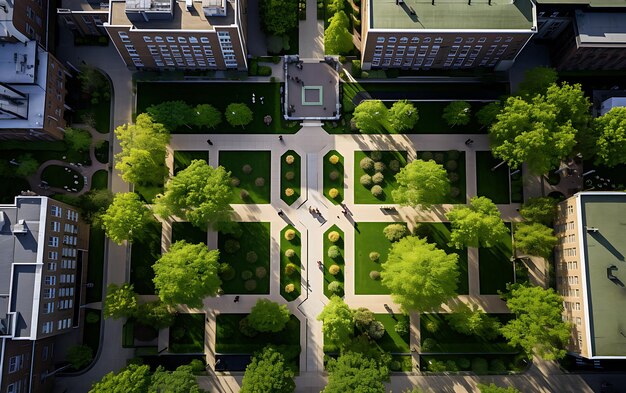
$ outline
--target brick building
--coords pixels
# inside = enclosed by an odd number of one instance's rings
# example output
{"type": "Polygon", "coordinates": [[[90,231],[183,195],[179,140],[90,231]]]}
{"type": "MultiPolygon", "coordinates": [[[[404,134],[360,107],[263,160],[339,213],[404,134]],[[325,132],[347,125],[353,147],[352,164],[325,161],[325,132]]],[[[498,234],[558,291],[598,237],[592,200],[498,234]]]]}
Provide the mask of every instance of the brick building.
{"type": "Polygon", "coordinates": [[[108,36],[103,24],[108,21],[109,2],[98,0],[61,0],[58,4],[57,12],[60,21],[68,27],[75,35],[84,36],[108,36]]]}
{"type": "Polygon", "coordinates": [[[87,255],[89,228],[79,217],[78,212],[70,206],[45,197],[22,197],[16,197],[14,204],[0,206],[0,392],[14,393],[21,392],[43,392],[52,390],[54,371],[54,349],[55,337],[79,328],[85,295],[83,291],[87,268],[87,255]]]}
{"type": "Polygon", "coordinates": [[[0,40],[11,42],[26,42],[32,40],[36,41],[46,49],[48,46],[48,12],[49,0],[19,0],[15,1],[4,1],[0,2],[4,6],[0,6],[0,40]]]}

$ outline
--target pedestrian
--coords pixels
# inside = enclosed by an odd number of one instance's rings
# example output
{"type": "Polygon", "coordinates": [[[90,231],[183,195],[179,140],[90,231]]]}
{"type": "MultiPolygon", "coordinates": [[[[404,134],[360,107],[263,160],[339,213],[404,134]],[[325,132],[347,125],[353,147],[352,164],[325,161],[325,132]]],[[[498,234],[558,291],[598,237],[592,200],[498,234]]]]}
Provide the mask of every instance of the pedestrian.
{"type": "Polygon", "coordinates": [[[346,215],[347,214],[346,210],[342,210],[342,214],[346,215]]]}
{"type": "Polygon", "coordinates": [[[279,135],[278,139],[280,140],[278,141],[283,141],[283,136],[281,135],[279,135]]]}
{"type": "Polygon", "coordinates": [[[317,207],[315,210],[316,214],[318,214],[319,216],[320,212],[318,208],[317,207]]]}
{"type": "Polygon", "coordinates": [[[282,210],[283,209],[279,209],[278,211],[278,215],[281,216],[284,214],[282,210]]]}
{"type": "Polygon", "coordinates": [[[240,297],[238,294],[236,297],[235,295],[234,302],[234,303],[238,303],[240,299],[240,297]]]}
{"type": "Polygon", "coordinates": [[[213,144],[213,142],[209,139],[208,138],[206,142],[210,145],[212,146],[213,144]]]}

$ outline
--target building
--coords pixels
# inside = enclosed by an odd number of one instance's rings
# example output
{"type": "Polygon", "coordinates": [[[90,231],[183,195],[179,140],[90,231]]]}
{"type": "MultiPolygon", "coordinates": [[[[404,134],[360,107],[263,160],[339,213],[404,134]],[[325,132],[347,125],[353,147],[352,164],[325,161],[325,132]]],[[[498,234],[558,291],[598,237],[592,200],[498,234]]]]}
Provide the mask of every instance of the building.
{"type": "Polygon", "coordinates": [[[79,213],[70,206],[45,197],[18,196],[13,204],[0,206],[0,392],[7,393],[48,391],[52,388],[54,372],[54,347],[55,337],[78,328],[82,310],[79,306],[84,302],[83,283],[86,276],[89,230],[79,217],[79,213]]]}
{"type": "Polygon", "coordinates": [[[61,22],[65,24],[75,35],[82,36],[108,36],[103,24],[108,21],[108,17],[109,5],[108,1],[94,0],[61,0],[60,5],[57,11],[61,22]]]}
{"type": "Polygon", "coordinates": [[[560,241],[556,249],[556,274],[557,290],[564,298],[564,310],[563,319],[571,322],[573,327],[568,350],[572,354],[589,359],[626,359],[626,315],[623,311],[626,306],[626,270],[624,232],[626,221],[626,192],[582,192],[576,194],[558,205],[558,218],[555,224],[555,232],[560,241]]]}
{"type": "Polygon", "coordinates": [[[108,20],[104,25],[112,41],[126,65],[140,69],[226,69],[247,70],[247,59],[245,0],[110,0],[108,20]]]}
{"type": "Polygon", "coordinates": [[[36,41],[45,48],[47,48],[49,40],[48,12],[49,0],[2,0],[0,3],[0,40],[11,42],[26,42],[32,40],[36,41]]]}
{"type": "Polygon", "coordinates": [[[434,0],[386,0],[363,0],[362,5],[362,23],[361,60],[364,71],[375,68],[428,69],[451,69],[485,67],[500,70],[508,69],[513,63],[516,57],[536,31],[537,23],[534,3],[530,0],[520,0],[499,2],[488,0],[456,0],[452,1],[434,0]]]}
{"type": "Polygon", "coordinates": [[[69,74],[63,65],[53,56],[34,41],[30,40],[24,43],[19,42],[13,43],[4,42],[0,44],[0,140],[9,139],[42,139],[47,140],[62,139],[66,123],[64,119],[65,111],[66,80],[69,74]]]}

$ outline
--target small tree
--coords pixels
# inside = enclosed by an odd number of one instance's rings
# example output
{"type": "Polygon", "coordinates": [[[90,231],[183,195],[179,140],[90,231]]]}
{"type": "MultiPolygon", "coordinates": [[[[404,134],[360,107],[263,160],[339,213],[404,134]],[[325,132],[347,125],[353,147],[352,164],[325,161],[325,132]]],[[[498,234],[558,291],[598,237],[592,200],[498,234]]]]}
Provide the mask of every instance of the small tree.
{"type": "Polygon", "coordinates": [[[162,329],[171,326],[174,321],[175,314],[171,308],[166,304],[159,300],[156,301],[140,304],[135,312],[135,316],[138,321],[147,326],[151,326],[157,329],[162,329]]]}
{"type": "Polygon", "coordinates": [[[65,128],[64,136],[64,140],[69,149],[80,152],[89,150],[92,141],[92,137],[89,131],[81,129],[71,128],[65,128]]]}
{"type": "Polygon", "coordinates": [[[391,224],[386,226],[383,230],[384,235],[389,241],[393,242],[399,240],[404,237],[408,234],[408,230],[405,224],[391,224]]]}
{"type": "Polygon", "coordinates": [[[386,393],[384,382],[389,381],[389,370],[386,364],[380,362],[361,353],[348,351],[343,353],[336,359],[329,359],[327,366],[328,372],[328,383],[322,393],[344,393],[348,392],[371,393],[386,393]]]}
{"type": "Polygon", "coordinates": [[[595,128],[598,135],[595,148],[596,152],[596,164],[605,165],[611,167],[626,163],[626,107],[614,107],[604,115],[595,119],[595,128]]]}
{"type": "Polygon", "coordinates": [[[387,120],[392,130],[399,133],[404,131],[413,129],[419,118],[419,114],[414,105],[406,100],[402,100],[395,102],[389,110],[387,120]]]}
{"type": "Polygon", "coordinates": [[[252,328],[260,332],[279,332],[283,330],[290,318],[291,313],[290,312],[286,305],[281,305],[266,299],[259,299],[248,316],[249,323],[252,328]]]}
{"type": "Polygon", "coordinates": [[[102,216],[106,211],[113,201],[113,195],[110,190],[104,189],[92,189],[92,190],[84,194],[79,197],[79,204],[81,211],[81,216],[84,221],[90,224],[94,227],[102,227],[102,216]]]}
{"type": "Polygon", "coordinates": [[[240,126],[243,128],[251,122],[253,118],[253,113],[246,104],[242,103],[232,103],[227,106],[225,113],[225,116],[228,123],[232,126],[240,126]]]}
{"type": "Polygon", "coordinates": [[[431,160],[427,161],[415,160],[403,167],[395,176],[398,185],[397,189],[392,191],[392,196],[395,202],[407,206],[420,206],[427,208],[433,204],[442,203],[449,192],[450,187],[449,179],[446,171],[443,166],[431,160]]]}
{"type": "Polygon", "coordinates": [[[541,66],[526,70],[523,81],[519,84],[518,93],[521,96],[525,98],[530,99],[538,94],[545,94],[550,86],[556,83],[558,78],[558,75],[555,69],[541,66]]]}
{"type": "Polygon", "coordinates": [[[112,283],[107,286],[107,292],[104,303],[103,317],[107,318],[111,318],[115,319],[126,318],[134,316],[137,310],[137,297],[132,284],[127,283],[120,285],[112,283]]]}
{"type": "Polygon", "coordinates": [[[76,370],[78,370],[91,363],[93,359],[93,350],[89,346],[83,345],[74,345],[68,349],[67,355],[67,359],[71,366],[76,370]]]}
{"type": "Polygon", "coordinates": [[[373,312],[366,308],[362,307],[353,311],[353,318],[356,326],[359,331],[364,332],[367,330],[371,323],[375,320],[375,316],[373,312]]]}
{"type": "Polygon", "coordinates": [[[449,244],[454,247],[461,248],[464,246],[473,247],[492,247],[509,231],[500,216],[500,212],[494,203],[489,199],[485,197],[473,197],[470,201],[470,205],[458,205],[446,214],[452,225],[452,231],[449,244]]]}
{"type": "Polygon", "coordinates": [[[352,36],[348,30],[349,22],[347,17],[344,11],[339,11],[332,16],[329,20],[329,25],[324,33],[324,45],[326,54],[332,54],[336,55],[340,54],[344,54],[350,51],[354,46],[352,39],[352,36]]]}
{"type": "Polygon", "coordinates": [[[207,104],[200,104],[195,107],[195,115],[193,118],[193,124],[199,127],[203,127],[214,128],[221,123],[222,119],[222,115],[216,108],[211,105],[207,104]]]}
{"type": "Polygon", "coordinates": [[[471,108],[470,104],[464,101],[452,101],[444,110],[442,116],[450,126],[463,125],[468,124],[471,118],[471,108]]]}
{"type": "Polygon", "coordinates": [[[354,109],[353,120],[357,128],[366,133],[380,132],[381,128],[385,128],[388,111],[387,107],[379,100],[364,100],[354,109]]]}
{"type": "Polygon", "coordinates": [[[202,392],[199,388],[197,380],[190,365],[184,365],[171,372],[164,370],[162,366],[159,366],[155,371],[151,378],[151,385],[148,393],[169,392],[192,393],[198,393],[202,392]]]}
{"type": "Polygon", "coordinates": [[[501,112],[502,106],[500,102],[493,102],[486,105],[476,112],[476,116],[478,123],[483,127],[489,126],[497,120],[497,115],[501,112]]]}
{"type": "Polygon", "coordinates": [[[259,2],[259,9],[263,28],[267,32],[272,35],[278,36],[283,35],[292,30],[298,27],[298,18],[297,20],[298,5],[297,1],[291,0],[263,0],[259,2]]]}
{"type": "Polygon", "coordinates": [[[184,125],[186,125],[194,120],[196,115],[191,107],[183,101],[167,101],[159,104],[148,107],[146,111],[151,117],[154,122],[163,124],[168,130],[172,131],[177,129],[184,125]]]}
{"type": "Polygon", "coordinates": [[[551,254],[558,241],[557,237],[553,235],[553,229],[542,224],[538,223],[533,223],[527,224],[521,223],[523,224],[516,225],[514,235],[516,249],[526,254],[548,258],[551,254]]]}
{"type": "Polygon", "coordinates": [[[21,155],[17,158],[18,166],[15,172],[18,176],[25,177],[32,175],[36,173],[39,167],[39,162],[35,159],[33,157],[30,153],[26,153],[21,155]]]}
{"type": "Polygon", "coordinates": [[[148,365],[140,365],[132,364],[117,373],[111,372],[107,374],[98,382],[94,383],[89,393],[109,393],[113,392],[136,393],[147,393],[150,386],[150,370],[148,365]]]}
{"type": "Polygon", "coordinates": [[[521,216],[526,220],[533,222],[537,222],[549,226],[551,226],[556,216],[557,212],[556,205],[557,207],[557,200],[549,197],[538,197],[536,198],[530,198],[527,202],[523,203],[519,211],[521,216]]]}
{"type": "Polygon", "coordinates": [[[246,368],[240,392],[243,393],[264,393],[268,392],[283,393],[290,393],[295,390],[294,373],[285,363],[285,357],[276,349],[267,345],[262,351],[255,353],[250,364],[246,368]]]}
{"type": "Polygon", "coordinates": [[[80,72],[78,75],[82,92],[88,94],[91,100],[90,102],[93,106],[99,104],[101,100],[104,101],[109,101],[111,96],[111,87],[109,81],[105,75],[97,69],[93,67],[84,65],[80,67],[80,72]]]}
{"type": "Polygon", "coordinates": [[[323,310],[316,319],[322,321],[323,325],[322,329],[326,338],[329,343],[342,347],[348,344],[354,332],[354,321],[352,311],[339,296],[332,296],[330,300],[326,305],[323,310]]]}
{"type": "Polygon", "coordinates": [[[106,235],[113,241],[118,244],[122,244],[125,240],[131,242],[136,238],[140,237],[144,228],[152,219],[152,214],[150,211],[139,198],[137,194],[129,192],[125,193],[116,194],[111,204],[102,216],[102,222],[106,235]]]}

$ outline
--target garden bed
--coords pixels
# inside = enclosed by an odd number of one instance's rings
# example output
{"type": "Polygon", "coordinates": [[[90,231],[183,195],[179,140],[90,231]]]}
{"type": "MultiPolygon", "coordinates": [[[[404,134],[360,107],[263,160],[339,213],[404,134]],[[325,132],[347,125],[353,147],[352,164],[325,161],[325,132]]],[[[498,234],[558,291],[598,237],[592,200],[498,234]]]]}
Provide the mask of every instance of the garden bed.
{"type": "Polygon", "coordinates": [[[406,151],[402,151],[398,152],[394,151],[354,151],[354,203],[359,204],[370,204],[393,203],[391,192],[398,188],[395,176],[399,171],[403,167],[407,164],[406,151]],[[378,185],[382,188],[382,194],[378,197],[373,195],[373,186],[378,185]],[[363,169],[364,165],[371,164],[371,161],[367,160],[368,156],[376,162],[372,168],[368,170],[363,169]],[[368,180],[368,186],[364,186],[362,181],[368,180]],[[379,174],[383,176],[382,181],[378,182],[379,174]],[[376,168],[376,166],[382,166],[382,168],[376,168]],[[361,179],[363,177],[368,179],[361,179]]]}
{"type": "Polygon", "coordinates": [[[443,165],[447,172],[450,180],[450,193],[444,202],[444,203],[455,204],[466,204],[466,171],[465,152],[451,150],[449,151],[422,151],[417,153],[417,158],[427,161],[432,159],[439,164],[443,165]]]}
{"type": "Polygon", "coordinates": [[[292,301],[299,297],[301,293],[302,269],[302,256],[301,252],[302,248],[300,232],[294,227],[288,224],[281,232],[280,245],[280,270],[280,281],[281,295],[288,301],[292,301]],[[292,240],[287,240],[285,235],[288,230],[293,230],[296,234],[292,240]],[[293,256],[288,257],[287,250],[293,250],[293,256]]]}
{"type": "Polygon", "coordinates": [[[420,365],[422,371],[429,371],[430,362],[436,361],[440,367],[434,372],[447,372],[470,371],[477,375],[498,374],[509,374],[512,372],[523,372],[527,367],[530,361],[522,354],[481,354],[475,355],[471,354],[455,355],[420,355],[420,365]]]}
{"type": "Polygon", "coordinates": [[[410,321],[408,316],[403,314],[393,314],[393,316],[387,313],[383,314],[375,314],[375,320],[382,322],[385,328],[385,335],[379,340],[377,342],[380,348],[386,352],[398,354],[399,353],[410,354],[409,339],[409,335],[402,336],[396,332],[395,327],[397,323],[401,321],[409,323],[410,327],[410,321]]]}
{"type": "Polygon", "coordinates": [[[334,294],[341,296],[343,296],[345,267],[344,255],[345,255],[344,233],[338,226],[334,225],[323,234],[324,260],[323,259],[324,270],[324,294],[329,298],[334,294]],[[331,246],[336,246],[338,253],[337,257],[333,258],[329,257],[329,250],[331,246]],[[329,238],[330,232],[336,232],[340,235],[336,242],[332,242],[329,238]],[[339,286],[336,292],[330,291],[329,286],[332,282],[337,282],[340,284],[333,284],[339,286]],[[336,274],[331,274],[332,269],[330,268],[334,265],[338,266],[339,268],[336,274]]]}
{"type": "MultiPolygon", "coordinates": [[[[510,232],[506,232],[501,238],[493,247],[489,248],[479,247],[479,266],[480,288],[480,294],[487,294],[496,295],[500,291],[506,291],[506,284],[514,281],[514,271],[513,264],[510,259],[512,255],[512,241],[510,232]]],[[[510,223],[506,223],[510,231],[511,226],[510,223]]]]}
{"type": "Polygon", "coordinates": [[[500,164],[502,160],[496,158],[488,151],[476,151],[476,157],[477,195],[487,197],[497,204],[508,204],[512,202],[521,202],[523,197],[523,189],[521,173],[518,173],[511,176],[509,167],[505,164],[501,165],[493,171],[491,169],[500,164]]]}
{"type": "Polygon", "coordinates": [[[343,201],[344,187],[344,157],[335,150],[331,150],[323,157],[323,186],[324,196],[336,205],[343,201]],[[336,162],[331,162],[331,158],[336,162]]]}
{"type": "Polygon", "coordinates": [[[91,182],[91,190],[103,190],[108,188],[108,172],[104,170],[98,170],[92,175],[91,182]]]}
{"type": "Polygon", "coordinates": [[[355,289],[355,295],[384,294],[389,294],[390,292],[387,288],[383,286],[380,278],[376,279],[371,278],[370,273],[375,271],[380,273],[382,263],[386,262],[389,250],[392,244],[383,234],[383,228],[395,222],[360,222],[355,225],[354,241],[355,247],[354,275],[355,289]],[[379,254],[378,260],[373,261],[370,257],[371,252],[375,252],[379,254]]]}
{"type": "Polygon", "coordinates": [[[172,228],[172,238],[171,240],[172,244],[178,241],[184,240],[189,243],[195,244],[202,243],[207,244],[207,231],[196,227],[188,222],[172,222],[171,226],[172,228]]]}
{"type": "Polygon", "coordinates": [[[169,352],[174,353],[204,353],[204,346],[205,324],[206,314],[202,313],[186,314],[188,313],[178,313],[175,317],[173,325],[169,328],[169,352]]]}
{"type": "Polygon", "coordinates": [[[84,187],[84,178],[80,173],[70,168],[64,166],[54,165],[50,165],[44,169],[41,175],[41,180],[47,182],[49,186],[63,189],[65,185],[70,189],[74,188],[79,191],[84,187]]]}
{"type": "Polygon", "coordinates": [[[208,163],[209,155],[209,151],[180,151],[176,150],[178,151],[174,151],[174,163],[173,170],[175,175],[180,171],[187,168],[193,160],[203,160],[208,163]]]}
{"type": "Polygon", "coordinates": [[[131,260],[130,283],[134,285],[134,289],[139,294],[151,295],[155,293],[155,287],[153,282],[154,274],[153,265],[161,257],[161,237],[162,227],[161,223],[155,220],[148,223],[144,229],[141,237],[133,242],[131,249],[131,260]]]}
{"type": "Polygon", "coordinates": [[[232,197],[230,202],[234,204],[250,203],[251,204],[270,204],[271,176],[270,168],[271,162],[271,151],[220,151],[219,156],[219,162],[226,170],[231,172],[233,189],[232,197]]]}
{"type": "Polygon", "coordinates": [[[290,150],[281,155],[281,198],[287,205],[291,205],[301,196],[301,158],[294,150],[290,150]],[[287,161],[287,157],[292,157],[293,161],[290,165],[287,161]],[[292,191],[288,193],[287,188],[292,191]]]}
{"type": "Polygon", "coordinates": [[[98,143],[97,142],[94,152],[94,154],[98,162],[105,164],[109,164],[109,142],[105,140],[102,141],[98,143]]]}

